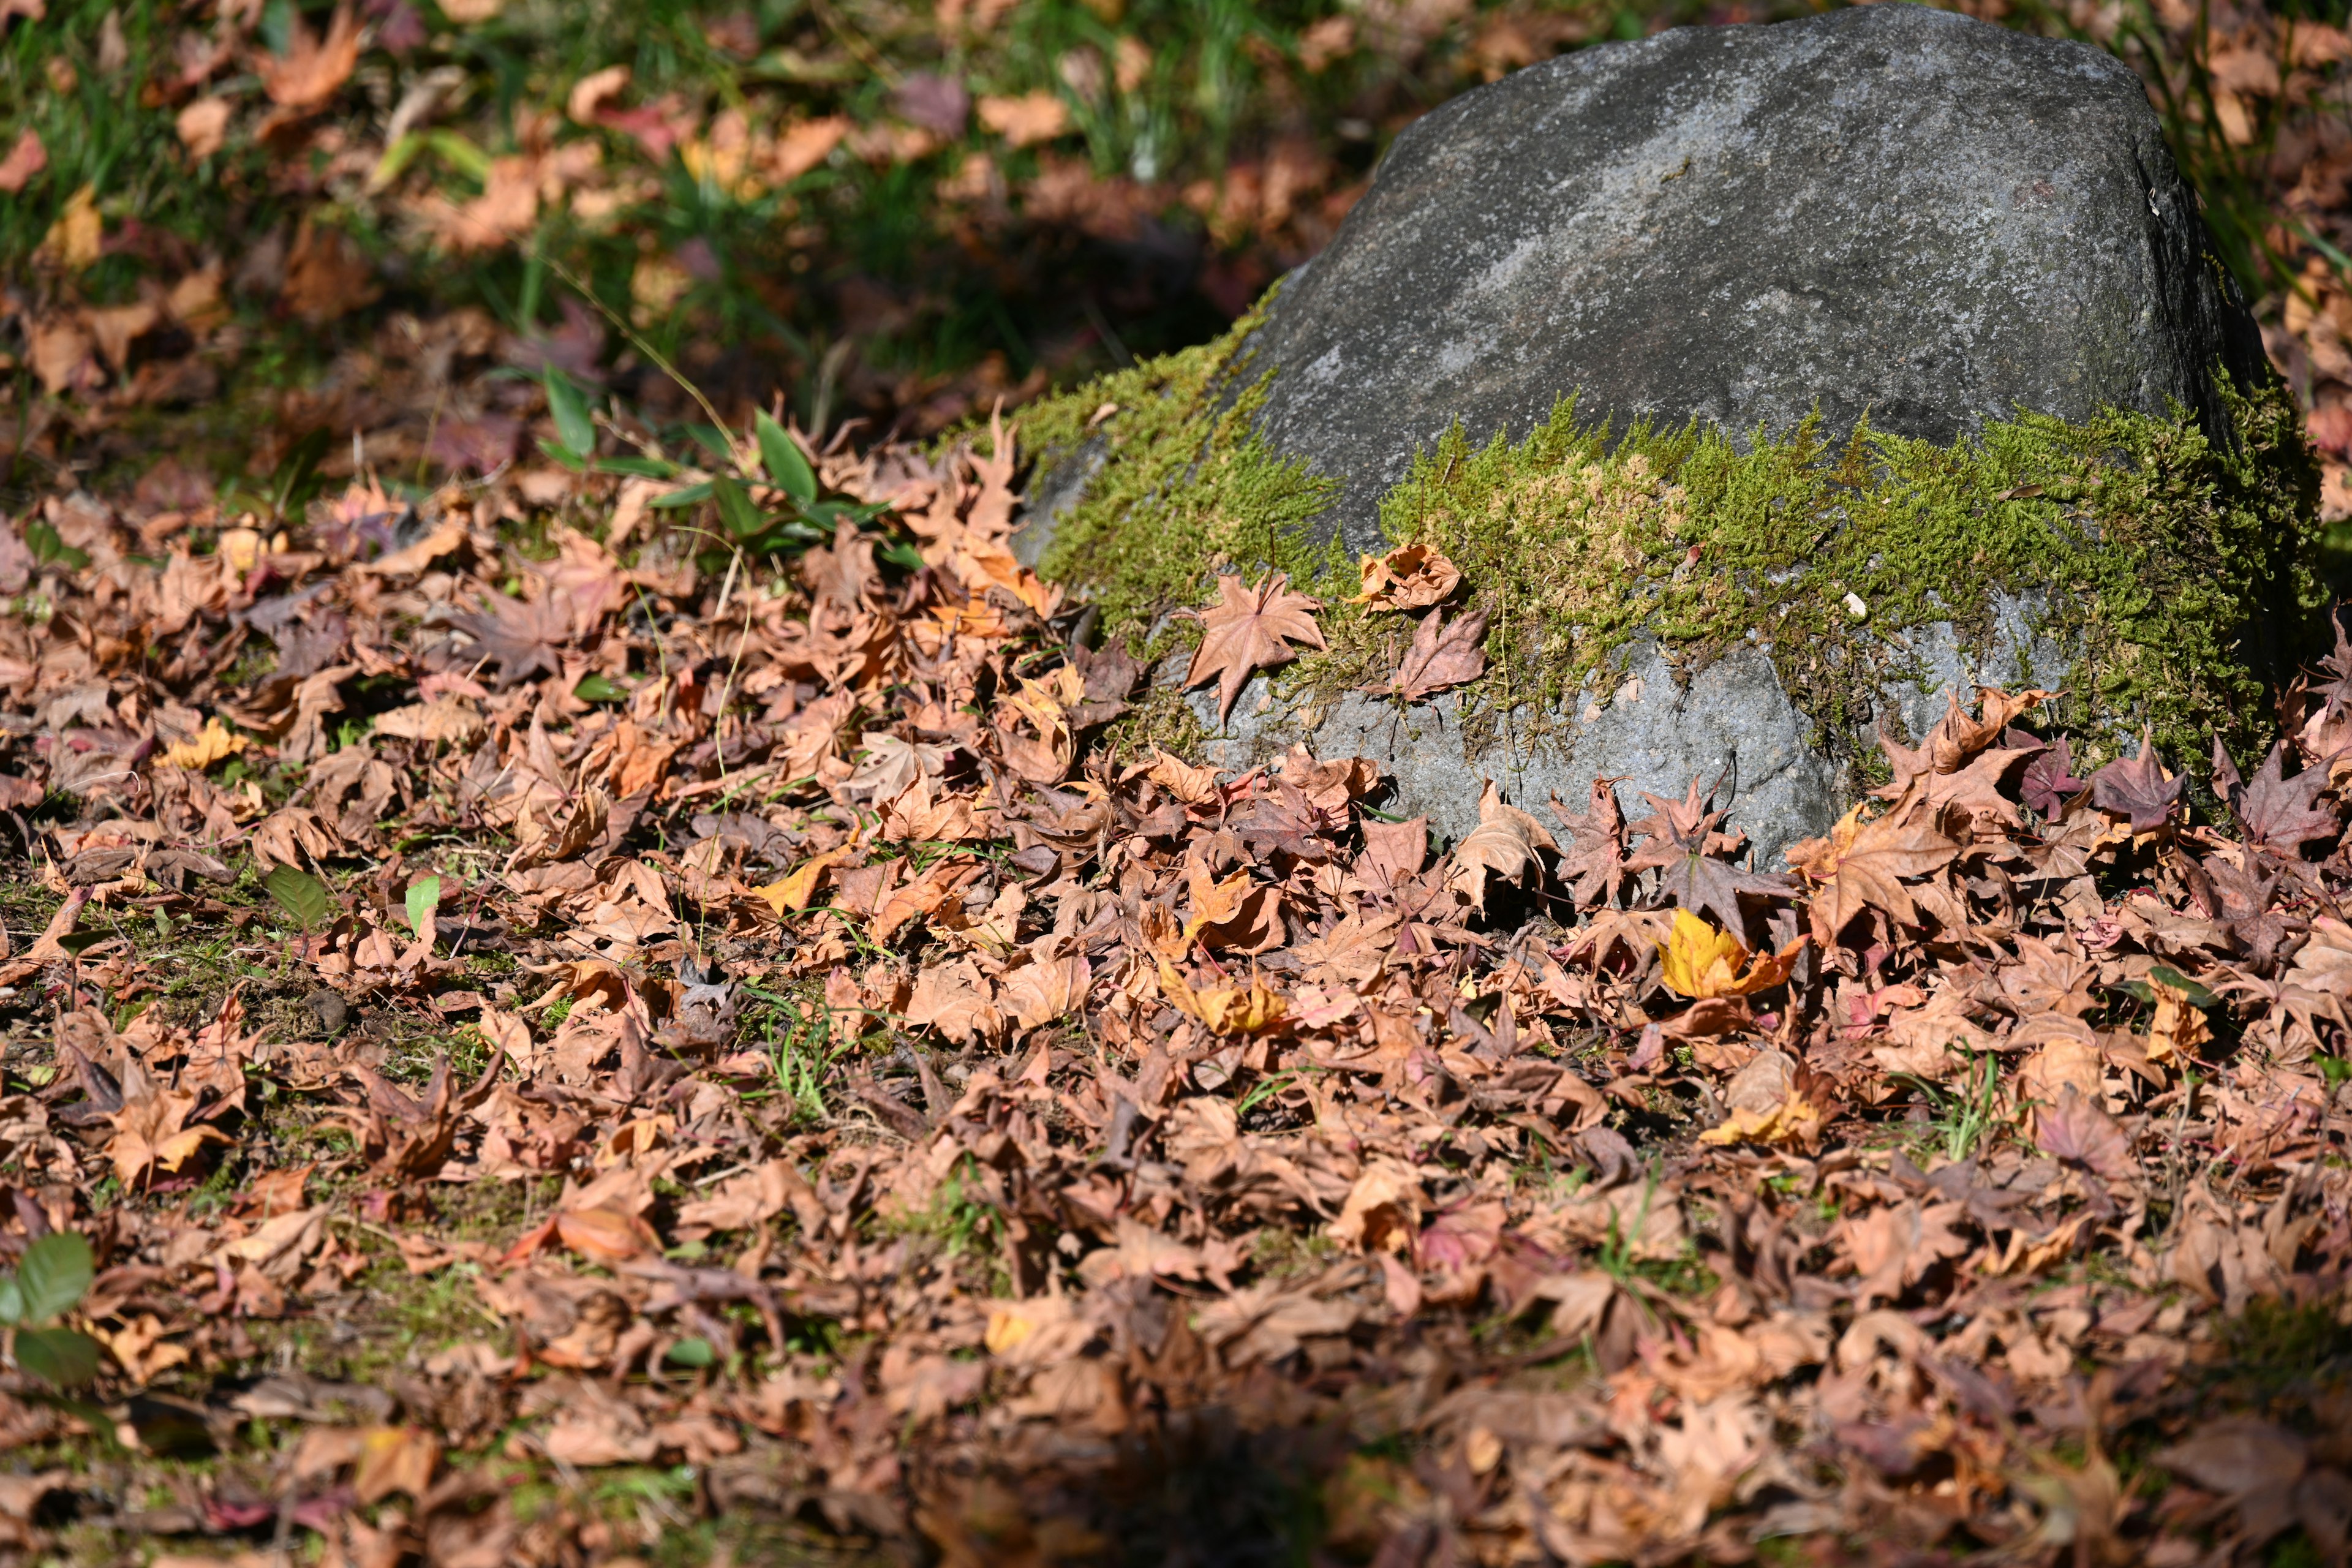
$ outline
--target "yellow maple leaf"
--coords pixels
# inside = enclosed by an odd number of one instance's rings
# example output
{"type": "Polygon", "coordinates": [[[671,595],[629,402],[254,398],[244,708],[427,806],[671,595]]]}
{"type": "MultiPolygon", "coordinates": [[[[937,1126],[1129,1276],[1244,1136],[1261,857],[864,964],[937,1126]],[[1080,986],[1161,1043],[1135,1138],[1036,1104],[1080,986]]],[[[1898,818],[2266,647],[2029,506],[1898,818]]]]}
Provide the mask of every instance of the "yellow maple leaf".
{"type": "Polygon", "coordinates": [[[164,764],[193,772],[201,771],[215,763],[246,750],[249,744],[248,740],[229,731],[216,716],[207,720],[203,729],[188,741],[177,742],[167,749],[163,759],[164,764]]]}
{"type": "Polygon", "coordinates": [[[1781,1100],[1765,1110],[1736,1110],[1723,1123],[1698,1135],[1701,1142],[1727,1146],[1744,1142],[1775,1146],[1800,1143],[1811,1148],[1817,1141],[1824,1121],[1821,1110],[1793,1089],[1781,1100]]]}
{"type": "Polygon", "coordinates": [[[1287,1016],[1287,1000],[1265,985],[1263,976],[1253,974],[1247,986],[1194,990],[1164,958],[1159,963],[1159,980],[1163,994],[1177,1008],[1216,1033],[1261,1033],[1279,1026],[1287,1016]]]}
{"type": "Polygon", "coordinates": [[[1752,954],[1732,933],[1718,930],[1688,910],[1678,909],[1669,933],[1659,944],[1662,954],[1662,979],[1668,988],[1693,1000],[1747,994],[1776,985],[1787,978],[1806,939],[1801,937],[1774,954],[1752,954]]]}
{"type": "Polygon", "coordinates": [[[751,892],[770,904],[780,918],[788,912],[804,910],[814,895],[817,882],[824,871],[847,856],[850,851],[845,847],[818,854],[777,881],[751,889],[751,892]]]}
{"type": "Polygon", "coordinates": [[[62,213],[48,230],[39,248],[41,254],[68,271],[80,272],[96,264],[102,251],[103,222],[97,209],[94,184],[85,184],[69,197],[62,213]]]}

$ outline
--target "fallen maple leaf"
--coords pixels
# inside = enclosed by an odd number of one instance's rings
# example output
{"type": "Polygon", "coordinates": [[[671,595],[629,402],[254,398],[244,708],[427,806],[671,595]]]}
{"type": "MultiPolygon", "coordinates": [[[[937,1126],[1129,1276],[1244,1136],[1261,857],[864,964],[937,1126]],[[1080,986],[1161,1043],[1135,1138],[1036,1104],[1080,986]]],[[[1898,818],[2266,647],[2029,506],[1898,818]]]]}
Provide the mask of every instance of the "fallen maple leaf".
{"type": "Polygon", "coordinates": [[[2214,742],[2215,785],[2245,833],[2250,845],[2292,858],[2299,854],[2304,845],[2336,838],[2342,827],[2334,813],[2318,806],[2319,797],[2331,787],[2331,776],[2326,767],[2307,767],[2290,780],[2283,776],[2284,742],[2274,742],[2252,782],[2244,782],[2217,736],[2214,742]]]}
{"type": "Polygon", "coordinates": [[[2054,1158],[2081,1165],[2113,1182],[2126,1182],[2137,1173],[2128,1141],[2118,1125],[2096,1101],[2082,1094],[2070,1083],[2063,1087],[2057,1105],[2042,1107],[2036,1115],[2037,1145],[2054,1158]]]}
{"type": "MultiPolygon", "coordinates": [[[[2044,818],[2054,818],[2062,813],[2067,802],[2088,786],[2088,781],[2072,776],[2070,743],[2064,735],[2042,745],[2042,750],[2028,762],[2020,777],[2020,792],[2027,806],[2044,818]]],[[[2019,731],[2004,736],[2004,744],[2021,749],[2034,738],[2019,731]]]]}
{"type": "Polygon", "coordinates": [[[1625,866],[1626,826],[1613,787],[1621,779],[1596,777],[1590,788],[1588,808],[1582,816],[1571,816],[1555,795],[1549,805],[1571,837],[1571,847],[1564,854],[1558,869],[1561,880],[1570,884],[1571,900],[1581,909],[1612,902],[1632,874],[1625,866]]]}
{"type": "Polygon", "coordinates": [[[1287,1000],[1265,985],[1263,976],[1253,973],[1247,985],[1194,989],[1164,957],[1158,963],[1158,976],[1160,992],[1170,1003],[1216,1033],[1261,1033],[1279,1027],[1288,1016],[1287,1000]]]}
{"type": "Polygon", "coordinates": [[[601,1262],[616,1262],[660,1250],[660,1239],[644,1219],[614,1208],[603,1206],[562,1210],[555,1216],[555,1233],[563,1244],[575,1251],[601,1262]]]}
{"type": "Polygon", "coordinates": [[[198,1095],[189,1090],[160,1087],[134,1063],[122,1079],[122,1104],[108,1117],[116,1130],[108,1150],[123,1188],[134,1190],[156,1170],[176,1174],[207,1143],[228,1144],[228,1136],[208,1122],[187,1125],[198,1104],[198,1095]]]}
{"type": "Polygon", "coordinates": [[[1670,933],[1660,944],[1663,983],[1669,988],[1694,1000],[1749,994],[1785,982],[1808,938],[1801,936],[1776,954],[1752,953],[1735,935],[1715,928],[1685,909],[1677,909],[1670,933]]]}
{"type": "Polygon", "coordinates": [[[2103,811],[2127,818],[2135,834],[2151,833],[2162,827],[2179,803],[2187,780],[2168,774],[2163,768],[2147,730],[2144,729],[2138,754],[2127,761],[2119,758],[2095,772],[2090,780],[2094,805],[2103,811]]]}
{"type": "Polygon", "coordinates": [[[850,857],[853,852],[845,846],[815,855],[783,878],[774,882],[753,888],[751,891],[769,904],[779,916],[806,909],[814,895],[819,879],[830,868],[850,857]]]}
{"type": "Polygon", "coordinates": [[[1042,89],[1017,96],[982,96],[975,104],[982,125],[1017,149],[1058,137],[1071,128],[1067,108],[1057,95],[1042,89]]]}
{"type": "Polygon", "coordinates": [[[1284,664],[1296,658],[1290,643],[1324,650],[1328,644],[1311,615],[1321,607],[1319,602],[1288,591],[1286,574],[1277,571],[1255,588],[1245,586],[1238,574],[1219,577],[1220,604],[1203,612],[1185,612],[1202,623],[1203,636],[1188,668],[1184,685],[1190,689],[1215,678],[1219,682],[1219,723],[1225,723],[1244,685],[1258,670],[1284,664]]]}
{"type": "Polygon", "coordinates": [[[1361,591],[1348,602],[1364,605],[1372,611],[1417,609],[1436,605],[1451,595],[1461,581],[1460,569],[1434,546],[1415,543],[1399,547],[1383,555],[1364,554],[1360,562],[1361,591]]]}
{"type": "Polygon", "coordinates": [[[1482,611],[1466,610],[1441,630],[1444,611],[1433,608],[1419,623],[1413,640],[1391,680],[1383,689],[1409,702],[1475,679],[1486,672],[1487,661],[1482,646],[1488,620],[1482,611]]]}
{"type": "Polygon", "coordinates": [[[250,742],[244,737],[229,731],[217,717],[208,719],[201,731],[188,741],[177,742],[167,748],[161,760],[167,765],[199,772],[218,761],[246,750],[250,742]]]}
{"type": "Polygon", "coordinates": [[[534,675],[561,673],[561,647],[572,632],[570,608],[552,594],[525,603],[496,593],[484,595],[482,612],[457,612],[447,616],[448,623],[477,641],[485,659],[499,664],[498,689],[504,690],[534,675]]]}
{"type": "Polygon", "coordinates": [[[310,29],[298,11],[291,15],[287,55],[258,55],[254,65],[271,100],[282,108],[299,110],[313,109],[324,103],[352,75],[358,60],[361,27],[346,0],[335,9],[323,40],[310,29]]]}
{"type": "Polygon", "coordinates": [[[2347,1500],[2341,1477],[2321,1471],[2334,1485],[2312,1496],[2305,1473],[2310,1460],[2310,1443],[2292,1431],[2252,1415],[2228,1415],[2204,1421],[2185,1441],[2157,1452],[2156,1462],[2235,1505],[2247,1546],[2258,1548],[2299,1521],[2319,1520],[2324,1526],[2313,1537],[2332,1534],[2340,1544],[2347,1500]]]}
{"type": "Polygon", "coordinates": [[[1479,805],[1480,824],[1454,849],[1447,881],[1483,912],[1488,875],[1499,876],[1507,881],[1524,882],[1531,870],[1539,868],[1536,850],[1557,850],[1557,843],[1531,815],[1504,803],[1496,787],[1490,779],[1485,783],[1479,805]]]}
{"type": "Polygon", "coordinates": [[[1660,869],[1659,891],[1682,908],[1712,914],[1727,927],[1744,924],[1740,897],[1764,899],[1787,896],[1793,889],[1786,878],[1752,871],[1721,857],[1736,852],[1744,837],[1714,831],[1725,814],[1712,809],[1712,795],[1704,797],[1695,778],[1683,802],[1673,802],[1644,793],[1654,815],[1632,825],[1631,832],[1646,836],[1649,841],[1624,862],[1626,870],[1660,869]]]}
{"type": "Polygon", "coordinates": [[[0,159],[0,194],[15,195],[22,191],[26,183],[47,167],[48,161],[46,148],[41,139],[34,130],[28,128],[22,132],[5,159],[0,159]]]}
{"type": "Polygon", "coordinates": [[[1827,840],[1806,840],[1786,851],[1789,862],[1821,885],[1811,906],[1814,932],[1828,945],[1865,909],[1875,908],[1906,926],[1920,924],[1919,911],[1903,879],[1928,875],[1948,864],[1959,853],[1959,845],[1935,831],[1931,824],[1912,814],[1892,814],[1867,823],[1859,822],[1859,805],[1840,820],[1827,840]]]}

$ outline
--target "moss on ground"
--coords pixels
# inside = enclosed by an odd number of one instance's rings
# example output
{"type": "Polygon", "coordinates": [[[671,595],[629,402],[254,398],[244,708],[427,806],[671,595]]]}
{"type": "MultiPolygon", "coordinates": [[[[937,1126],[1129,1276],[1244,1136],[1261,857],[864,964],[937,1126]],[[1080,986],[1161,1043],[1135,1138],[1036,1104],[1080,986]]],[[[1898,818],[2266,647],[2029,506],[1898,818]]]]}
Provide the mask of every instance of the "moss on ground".
{"type": "MultiPolygon", "coordinates": [[[[1832,442],[1815,421],[1780,436],[1582,420],[1571,397],[1524,441],[1474,445],[1457,426],[1383,500],[1381,522],[1391,542],[1435,544],[1463,568],[1468,598],[1488,613],[1488,674],[1464,694],[1463,735],[1473,755],[1508,730],[1524,744],[1614,686],[1631,642],[1650,637],[1685,674],[1742,642],[1763,647],[1832,752],[1867,759],[1869,720],[1889,685],[1929,678],[1904,634],[1945,622],[1966,653],[1990,649],[2002,600],[2025,600],[2063,667],[2027,670],[2033,683],[2068,692],[2052,717],[2084,732],[2096,756],[2143,722],[2174,759],[2203,751],[2211,733],[2251,744],[2273,688],[2323,643],[2336,574],[2315,520],[2315,474],[2290,401],[2275,384],[2241,396],[2224,387],[2233,439],[2215,441],[2184,410],[2162,418],[2112,408],[2080,425],[2025,411],[1948,447],[1863,429],[1832,442]]],[[[1055,527],[1040,571],[1100,605],[1102,628],[1139,651],[1180,652],[1198,633],[1168,612],[1205,602],[1218,572],[1281,570],[1322,600],[1329,653],[1300,659],[1281,679],[1308,712],[1392,668],[1412,626],[1346,603],[1357,578],[1321,517],[1337,488],[1271,449],[1248,425],[1265,384],[1249,359],[1247,320],[1218,342],[1107,377],[1028,410],[1022,441],[1049,468],[1098,441],[1108,458],[1055,527]]],[[[1190,710],[1166,700],[1144,707],[1133,740],[1182,740],[1190,710]]]]}

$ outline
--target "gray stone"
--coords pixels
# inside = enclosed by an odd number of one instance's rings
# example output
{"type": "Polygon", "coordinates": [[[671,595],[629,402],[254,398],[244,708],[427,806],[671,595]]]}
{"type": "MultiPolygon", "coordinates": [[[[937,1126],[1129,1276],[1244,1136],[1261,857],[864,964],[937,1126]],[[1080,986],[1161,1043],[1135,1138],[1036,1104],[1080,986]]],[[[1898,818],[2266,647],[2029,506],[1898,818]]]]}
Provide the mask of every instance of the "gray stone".
{"type": "Polygon", "coordinates": [[[2161,416],[2175,400],[2220,426],[2210,368],[2218,359],[2242,381],[2263,374],[2258,330],[2212,261],[2195,197],[2178,174],[2138,78],[2108,54],[1908,4],[1884,4],[1773,26],[1675,29],[1642,41],[1592,47],[1528,68],[1444,104],[1403,132],[1330,247],[1285,281],[1254,347],[1276,374],[1258,425],[1276,445],[1346,483],[1334,518],[1351,550],[1375,546],[1378,499],[1457,417],[1474,438],[1525,436],[1564,394],[1581,389],[1591,412],[1786,429],[1817,406],[1841,430],[1866,412],[1876,428],[1947,441],[2020,405],[2075,420],[2108,403],[2161,416]]]}
{"type": "Polygon", "coordinates": [[[1272,694],[1263,676],[1245,688],[1224,731],[1215,729],[1215,690],[1195,691],[1190,699],[1210,738],[1203,749],[1206,759],[1233,769],[1269,761],[1297,740],[1321,756],[1361,755],[1381,763],[1402,809],[1429,816],[1433,833],[1457,841],[1476,826],[1483,782],[1492,779],[1512,802],[1538,810],[1553,796],[1580,813],[1596,776],[1619,777],[1619,798],[1637,816],[1643,792],[1679,799],[1693,780],[1717,784],[1716,798],[1755,839],[1759,864],[1771,864],[1789,843],[1824,832],[1835,818],[1839,780],[1832,765],[1809,747],[1810,722],[1787,700],[1769,659],[1753,647],[1738,649],[1706,666],[1682,686],[1654,643],[1636,644],[1615,689],[1590,696],[1584,717],[1566,716],[1568,729],[1528,743],[1507,736],[1473,760],[1465,757],[1452,693],[1403,710],[1372,696],[1352,693],[1321,717],[1298,713],[1272,694]]]}

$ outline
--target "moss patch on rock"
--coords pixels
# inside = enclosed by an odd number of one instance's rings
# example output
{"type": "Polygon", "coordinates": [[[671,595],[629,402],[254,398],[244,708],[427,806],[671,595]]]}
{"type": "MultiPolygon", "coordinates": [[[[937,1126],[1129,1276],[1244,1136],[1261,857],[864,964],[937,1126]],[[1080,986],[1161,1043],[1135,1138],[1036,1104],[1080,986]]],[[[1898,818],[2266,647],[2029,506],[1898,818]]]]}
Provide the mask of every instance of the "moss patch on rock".
{"type": "MultiPolygon", "coordinates": [[[[1505,733],[1531,742],[1611,687],[1630,642],[1649,637],[1685,671],[1744,641],[1764,647],[1825,748],[1867,768],[1869,722],[1891,683],[1928,678],[1905,634],[1942,623],[1971,655],[1991,647],[2002,602],[2032,604],[2039,643],[2065,650],[2063,668],[2029,669],[2032,681],[2069,692],[2053,717],[2102,750],[2126,726],[2148,723],[2175,763],[2202,751],[2211,732],[2245,745],[2264,727],[2268,693],[2323,639],[2334,574],[2315,523],[2315,474],[2291,405],[2275,385],[2242,397],[2223,385],[2235,440],[2215,442],[2183,411],[2167,419],[2112,409],[2080,426],[2024,411],[1949,447],[1863,429],[1831,442],[1814,420],[1781,436],[1582,420],[1569,398],[1525,441],[1474,444],[1457,427],[1382,502],[1382,527],[1392,543],[1429,542],[1454,559],[1488,621],[1489,674],[1465,695],[1463,737],[1473,757],[1505,733]]],[[[1246,321],[1219,342],[1101,379],[1025,414],[1023,444],[1051,464],[1099,441],[1108,459],[1057,524],[1040,570],[1100,605],[1103,628],[1141,651],[1177,653],[1195,634],[1167,612],[1204,602],[1217,572],[1283,570],[1328,604],[1322,621],[1332,647],[1284,671],[1284,691],[1307,712],[1393,668],[1412,625],[1347,604],[1356,572],[1316,522],[1335,487],[1268,447],[1248,423],[1264,379],[1249,362],[1246,321]]]]}

